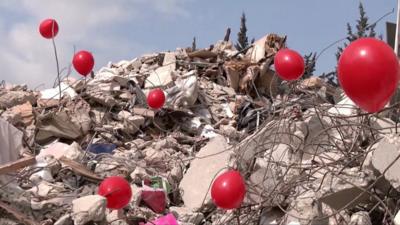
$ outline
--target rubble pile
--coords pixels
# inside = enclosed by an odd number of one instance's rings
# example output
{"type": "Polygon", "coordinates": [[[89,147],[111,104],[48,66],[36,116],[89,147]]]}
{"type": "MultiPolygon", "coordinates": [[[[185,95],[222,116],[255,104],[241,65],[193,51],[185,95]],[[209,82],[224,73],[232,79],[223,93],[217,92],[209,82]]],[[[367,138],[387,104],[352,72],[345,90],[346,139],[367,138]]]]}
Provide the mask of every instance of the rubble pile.
{"type": "Polygon", "coordinates": [[[103,67],[87,80],[67,78],[61,82],[60,87],[39,91],[30,90],[23,85],[0,87],[0,189],[0,224],[61,225],[109,224],[114,225],[149,224],[183,224],[187,225],[248,224],[260,225],[279,224],[312,224],[317,225],[350,224],[354,225],[375,224],[400,224],[399,203],[400,169],[400,139],[397,134],[397,124],[389,118],[391,108],[377,114],[364,114],[338,88],[332,87],[316,76],[293,82],[282,81],[274,74],[273,57],[278,50],[286,46],[286,37],[270,34],[257,41],[245,52],[236,50],[230,41],[220,41],[206,49],[187,49],[143,55],[130,61],[123,61],[103,67]],[[216,176],[229,168],[238,169],[246,181],[246,197],[240,209],[226,211],[215,207],[210,197],[210,187],[216,176]],[[97,195],[98,184],[109,176],[122,176],[130,182],[133,194],[130,204],[121,210],[108,210],[106,198],[97,195]],[[167,103],[161,110],[154,110],[147,106],[146,96],[152,88],[161,88],[166,94],[167,103]],[[58,91],[61,86],[61,99],[58,91]]]}

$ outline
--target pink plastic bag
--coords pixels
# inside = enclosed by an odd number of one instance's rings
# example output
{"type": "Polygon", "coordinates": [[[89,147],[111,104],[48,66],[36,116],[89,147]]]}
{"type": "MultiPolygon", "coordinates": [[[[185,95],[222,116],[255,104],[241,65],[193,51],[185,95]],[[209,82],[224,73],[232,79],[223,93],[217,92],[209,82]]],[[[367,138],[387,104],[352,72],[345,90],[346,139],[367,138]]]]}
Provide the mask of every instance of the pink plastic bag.
{"type": "Polygon", "coordinates": [[[166,215],[155,220],[151,222],[149,222],[143,225],[179,225],[176,219],[172,213],[170,213],[166,215]]]}

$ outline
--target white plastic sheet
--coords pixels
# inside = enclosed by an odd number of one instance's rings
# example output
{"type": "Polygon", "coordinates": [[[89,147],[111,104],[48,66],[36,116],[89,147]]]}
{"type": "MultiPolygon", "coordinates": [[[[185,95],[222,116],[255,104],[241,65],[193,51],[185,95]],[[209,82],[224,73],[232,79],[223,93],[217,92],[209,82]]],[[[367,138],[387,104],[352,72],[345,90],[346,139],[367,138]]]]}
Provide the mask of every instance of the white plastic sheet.
{"type": "Polygon", "coordinates": [[[0,165],[2,165],[6,163],[12,162],[17,160],[19,155],[22,150],[22,143],[23,133],[12,125],[6,121],[0,118],[0,165]]]}

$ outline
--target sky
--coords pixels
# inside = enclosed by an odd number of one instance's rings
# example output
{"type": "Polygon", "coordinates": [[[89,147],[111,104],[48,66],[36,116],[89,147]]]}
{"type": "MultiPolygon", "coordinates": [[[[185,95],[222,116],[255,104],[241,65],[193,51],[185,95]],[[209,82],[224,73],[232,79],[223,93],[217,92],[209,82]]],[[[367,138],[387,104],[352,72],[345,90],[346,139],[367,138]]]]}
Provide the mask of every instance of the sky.
{"type": "MultiPolygon", "coordinates": [[[[231,0],[68,0],[0,0],[0,80],[15,84],[27,84],[32,89],[52,88],[56,75],[56,66],[51,41],[41,37],[38,31],[38,26],[43,19],[50,18],[56,19],[59,25],[59,32],[56,38],[56,43],[60,65],[63,69],[71,63],[74,50],[87,50],[93,53],[95,60],[95,70],[98,70],[109,62],[117,62],[121,60],[130,60],[146,53],[173,50],[179,47],[190,47],[194,36],[197,40],[197,48],[205,48],[223,38],[227,27],[231,28],[231,40],[236,41],[242,12],[245,12],[247,19],[248,37],[257,39],[269,33],[275,33],[288,36],[287,45],[303,55],[312,52],[319,52],[330,44],[346,36],[346,23],[355,24],[358,17],[359,0],[305,0],[301,1],[291,0],[251,0],[247,1],[231,0]]],[[[397,7],[395,0],[363,0],[364,7],[371,22],[374,22],[382,16],[397,7]]],[[[317,62],[316,75],[334,70],[336,63],[335,53],[338,46],[344,43],[339,43],[323,53],[317,62]]],[[[386,39],[386,21],[395,22],[397,13],[393,13],[378,23],[376,31],[386,39]]],[[[72,76],[80,77],[73,70],[72,76]]]]}

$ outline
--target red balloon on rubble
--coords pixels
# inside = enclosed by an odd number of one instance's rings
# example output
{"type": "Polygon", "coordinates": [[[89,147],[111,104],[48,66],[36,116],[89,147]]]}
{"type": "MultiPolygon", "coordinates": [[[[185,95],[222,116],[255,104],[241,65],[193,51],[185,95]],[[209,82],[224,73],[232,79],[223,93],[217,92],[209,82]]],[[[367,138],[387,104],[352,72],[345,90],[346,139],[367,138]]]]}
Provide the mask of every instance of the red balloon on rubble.
{"type": "Polygon", "coordinates": [[[147,103],[150,107],[154,109],[158,109],[162,108],[165,103],[166,98],[164,93],[161,89],[157,88],[150,91],[147,97],[147,103]]]}
{"type": "Polygon", "coordinates": [[[214,204],[221,208],[226,209],[234,209],[240,207],[244,199],[246,190],[244,181],[241,175],[238,171],[232,170],[223,173],[216,178],[212,185],[211,190],[211,196],[214,204]]]}
{"type": "Polygon", "coordinates": [[[274,59],[274,63],[276,71],[279,77],[280,77],[284,80],[290,81],[299,79],[303,74],[305,69],[305,66],[303,57],[297,52],[293,50],[286,48],[287,49],[282,49],[277,52],[274,59]]]}
{"type": "Polygon", "coordinates": [[[90,52],[86,51],[80,51],[76,53],[73,58],[73,62],[72,62],[75,69],[81,75],[86,77],[92,70],[94,66],[94,60],[93,56],[90,52]]]}
{"type": "Polygon", "coordinates": [[[98,192],[99,195],[104,196],[107,200],[107,208],[112,209],[120,209],[126,206],[130,201],[132,196],[132,192],[131,187],[128,181],[121,177],[115,176],[111,177],[109,177],[102,181],[102,182],[99,187],[98,192]]]}
{"type": "Polygon", "coordinates": [[[352,42],[349,46],[345,48],[338,62],[338,79],[342,88],[348,97],[362,109],[370,113],[373,113],[382,110],[395,92],[399,81],[399,62],[392,48],[383,41],[373,38],[361,38],[352,42]]]}
{"type": "Polygon", "coordinates": [[[39,27],[39,31],[42,36],[47,39],[50,39],[56,36],[58,32],[59,28],[57,22],[53,19],[46,19],[41,22],[39,27]]]}

